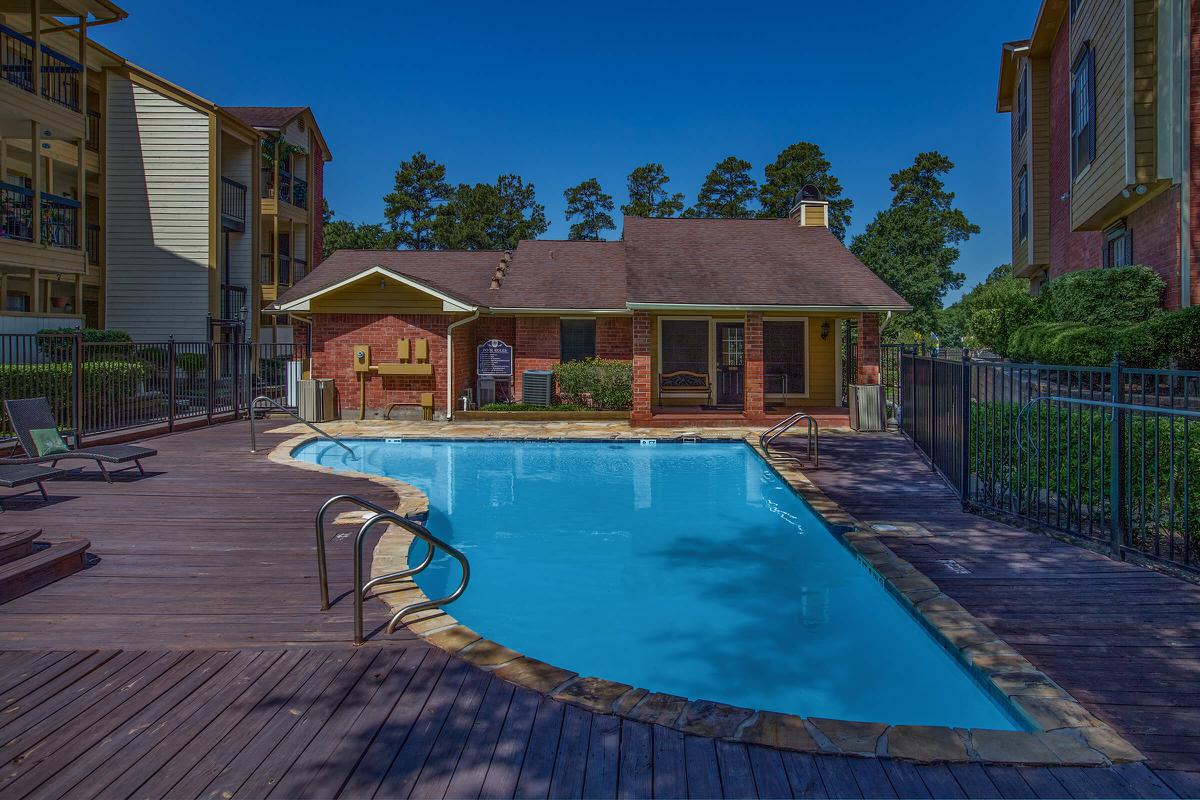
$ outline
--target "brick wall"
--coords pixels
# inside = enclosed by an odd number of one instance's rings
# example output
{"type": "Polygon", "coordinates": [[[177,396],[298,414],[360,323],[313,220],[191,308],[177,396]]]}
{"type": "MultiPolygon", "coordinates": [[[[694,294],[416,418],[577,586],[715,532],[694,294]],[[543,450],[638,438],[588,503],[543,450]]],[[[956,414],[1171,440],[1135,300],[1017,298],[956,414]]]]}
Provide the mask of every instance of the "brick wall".
{"type": "Polygon", "coordinates": [[[325,162],[323,156],[324,154],[319,142],[313,136],[312,171],[312,180],[309,189],[310,207],[313,211],[313,222],[312,226],[310,264],[314,267],[323,261],[323,214],[324,206],[323,183],[325,162]]]}
{"type": "Polygon", "coordinates": [[[858,385],[880,384],[880,346],[879,315],[875,313],[861,313],[859,317],[858,329],[857,376],[858,385]]]}
{"type": "Polygon", "coordinates": [[[744,412],[751,420],[765,415],[764,381],[763,315],[759,312],[747,312],[744,326],[744,378],[743,393],[744,412]]]}
{"type": "Polygon", "coordinates": [[[1169,309],[1180,308],[1180,286],[1179,273],[1180,253],[1179,206],[1180,196],[1178,188],[1171,188],[1157,196],[1130,214],[1125,222],[1132,233],[1132,247],[1133,262],[1151,267],[1167,283],[1167,291],[1164,297],[1164,304],[1169,309]]]}
{"type": "Polygon", "coordinates": [[[559,318],[547,317],[515,317],[514,354],[514,397],[519,403],[522,398],[521,375],[525,370],[549,370],[560,361],[560,339],[559,318]]]}
{"type": "Polygon", "coordinates": [[[1070,141],[1071,123],[1070,114],[1070,75],[1072,56],[1069,49],[1069,25],[1063,23],[1059,30],[1050,56],[1050,102],[1049,125],[1050,145],[1049,162],[1050,247],[1048,272],[1050,279],[1071,271],[1101,266],[1102,233],[1096,231],[1072,231],[1070,216],[1070,193],[1072,189],[1070,141]]]}
{"type": "Polygon", "coordinates": [[[651,321],[649,312],[639,310],[634,312],[631,326],[633,369],[633,406],[630,419],[635,423],[649,420],[651,416],[651,398],[652,382],[651,359],[651,321]]]}
{"type": "Polygon", "coordinates": [[[392,402],[419,404],[421,392],[434,392],[434,408],[445,411],[446,401],[446,327],[454,318],[448,315],[415,315],[402,318],[390,315],[335,314],[314,314],[312,368],[314,377],[335,379],[342,414],[347,417],[357,416],[359,404],[359,379],[354,370],[354,345],[370,345],[373,364],[397,361],[397,340],[401,338],[426,338],[429,342],[433,376],[380,376],[374,373],[367,378],[366,405],[369,410],[384,411],[392,402]]]}
{"type": "Polygon", "coordinates": [[[596,336],[596,354],[598,358],[606,359],[629,360],[632,356],[632,318],[625,316],[620,317],[597,317],[596,336]]]}

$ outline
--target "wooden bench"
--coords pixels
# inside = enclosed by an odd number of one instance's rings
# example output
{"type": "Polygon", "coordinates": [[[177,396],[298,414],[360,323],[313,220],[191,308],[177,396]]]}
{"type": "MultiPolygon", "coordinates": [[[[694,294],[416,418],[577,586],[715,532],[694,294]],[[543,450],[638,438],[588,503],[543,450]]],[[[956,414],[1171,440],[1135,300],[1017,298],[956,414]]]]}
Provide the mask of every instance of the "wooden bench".
{"type": "Polygon", "coordinates": [[[709,376],[705,373],[682,370],[665,373],[660,376],[660,394],[664,395],[695,394],[703,393],[707,399],[711,392],[711,385],[709,381],[709,376]]]}

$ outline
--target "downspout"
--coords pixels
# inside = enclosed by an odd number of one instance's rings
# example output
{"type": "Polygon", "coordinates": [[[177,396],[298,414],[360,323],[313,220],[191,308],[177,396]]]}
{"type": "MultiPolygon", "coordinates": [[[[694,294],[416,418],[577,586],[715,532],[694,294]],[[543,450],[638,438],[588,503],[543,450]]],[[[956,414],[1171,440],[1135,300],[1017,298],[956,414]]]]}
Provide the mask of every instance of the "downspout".
{"type": "Polygon", "coordinates": [[[1191,109],[1191,49],[1192,33],[1191,2],[1185,0],[1182,4],[1181,45],[1182,54],[1181,129],[1182,152],[1181,157],[1180,221],[1180,308],[1188,308],[1191,304],[1191,241],[1190,237],[1191,173],[1192,118],[1191,109]]]}
{"type": "Polygon", "coordinates": [[[474,314],[469,317],[456,321],[448,325],[447,330],[447,422],[452,419],[454,410],[453,383],[453,330],[458,327],[477,320],[481,313],[477,309],[474,314]]]}

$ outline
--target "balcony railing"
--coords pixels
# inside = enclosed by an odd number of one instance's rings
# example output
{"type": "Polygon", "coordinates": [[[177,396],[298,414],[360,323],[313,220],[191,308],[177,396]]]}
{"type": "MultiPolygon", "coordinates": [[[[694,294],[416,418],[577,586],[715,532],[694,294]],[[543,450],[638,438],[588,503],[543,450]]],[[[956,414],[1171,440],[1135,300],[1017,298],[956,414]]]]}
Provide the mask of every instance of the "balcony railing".
{"type": "Polygon", "coordinates": [[[307,272],[307,263],[305,259],[297,258],[293,258],[291,268],[291,278],[293,284],[298,283],[304,277],[307,272]]]}
{"type": "Polygon", "coordinates": [[[279,186],[277,191],[275,185],[275,176],[273,167],[262,167],[262,190],[261,194],[264,199],[275,199],[286,202],[303,209],[308,209],[308,186],[307,181],[292,174],[282,168],[279,172],[279,186]]]}
{"type": "Polygon", "coordinates": [[[85,141],[87,149],[95,152],[99,152],[101,121],[101,113],[90,108],[87,112],[86,125],[86,136],[85,141]]]}
{"type": "Polygon", "coordinates": [[[51,246],[70,249],[80,248],[79,229],[79,213],[82,205],[76,200],[43,193],[41,213],[42,233],[42,242],[51,246]]]}
{"type": "Polygon", "coordinates": [[[32,213],[34,192],[21,186],[0,182],[0,238],[28,241],[33,241],[32,213]]]}
{"type": "MultiPolygon", "coordinates": [[[[79,63],[44,45],[41,49],[40,62],[42,96],[50,101],[74,111],[79,111],[82,67],[79,63]]],[[[32,39],[6,26],[0,25],[0,76],[7,82],[27,92],[34,92],[33,71],[35,44],[32,39]]]]}
{"type": "Polygon", "coordinates": [[[297,207],[303,209],[307,209],[308,189],[307,181],[298,177],[292,177],[291,203],[297,207]]]}
{"type": "Polygon", "coordinates": [[[274,253],[260,253],[260,272],[259,283],[262,285],[274,285],[274,253]]]}
{"type": "Polygon", "coordinates": [[[241,230],[245,230],[247,186],[225,177],[221,177],[221,192],[220,205],[221,213],[227,223],[232,223],[232,227],[241,230]]]}
{"type": "Polygon", "coordinates": [[[286,256],[281,255],[279,258],[278,275],[278,279],[277,283],[280,288],[286,288],[292,286],[291,267],[291,260],[286,256]]]}
{"type": "Polygon", "coordinates": [[[94,266],[100,265],[100,225],[90,223],[85,226],[85,248],[88,264],[94,266]]]}
{"type": "Polygon", "coordinates": [[[221,288],[222,296],[221,308],[222,318],[227,321],[236,320],[244,320],[248,307],[247,301],[248,293],[247,288],[243,286],[234,286],[222,284],[221,288]]]}

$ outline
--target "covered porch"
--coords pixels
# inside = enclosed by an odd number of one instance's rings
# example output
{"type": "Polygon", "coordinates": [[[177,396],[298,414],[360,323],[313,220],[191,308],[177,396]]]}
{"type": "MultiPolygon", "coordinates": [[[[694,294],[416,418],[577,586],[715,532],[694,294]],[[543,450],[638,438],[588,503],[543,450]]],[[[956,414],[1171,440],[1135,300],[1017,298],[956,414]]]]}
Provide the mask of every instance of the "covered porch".
{"type": "Polygon", "coordinates": [[[802,410],[812,414],[826,427],[845,427],[849,420],[843,400],[847,383],[879,383],[879,329],[877,312],[840,309],[770,309],[692,308],[688,309],[635,309],[633,324],[633,420],[636,424],[661,425],[689,424],[728,425],[770,423],[802,410]],[[845,336],[847,326],[853,326],[857,335],[845,336]]]}

